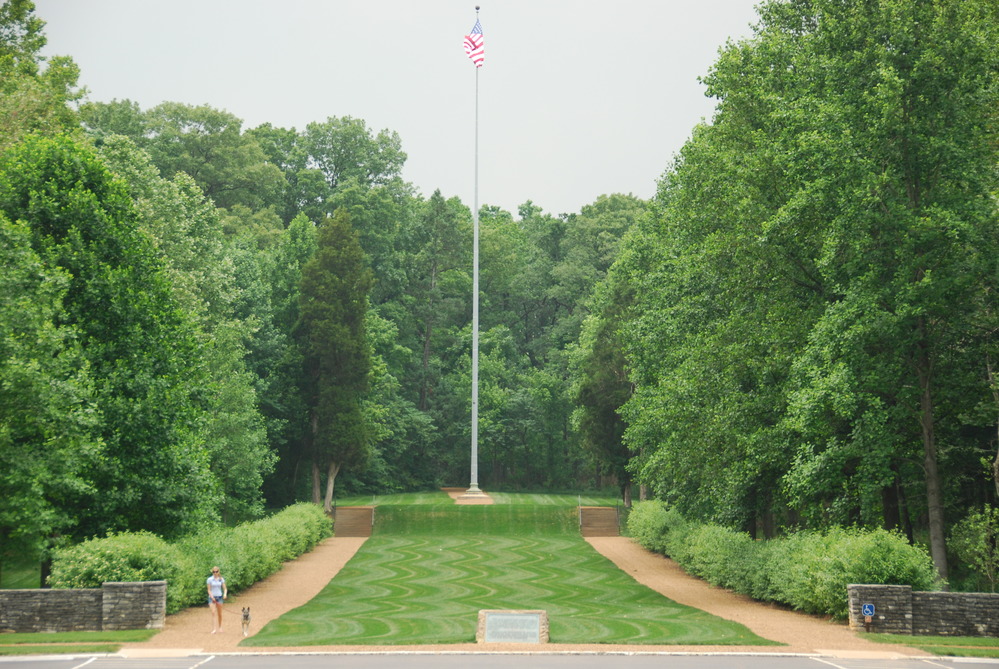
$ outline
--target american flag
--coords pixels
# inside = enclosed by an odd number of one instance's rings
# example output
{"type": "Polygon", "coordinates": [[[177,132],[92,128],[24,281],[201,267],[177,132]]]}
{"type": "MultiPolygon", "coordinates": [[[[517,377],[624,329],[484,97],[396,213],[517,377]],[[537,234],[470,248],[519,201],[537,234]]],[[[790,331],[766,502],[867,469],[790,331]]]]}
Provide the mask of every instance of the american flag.
{"type": "Polygon", "coordinates": [[[484,59],[484,51],[482,29],[479,20],[477,19],[471,31],[464,38],[464,48],[467,55],[474,63],[477,68],[482,66],[484,59]]]}

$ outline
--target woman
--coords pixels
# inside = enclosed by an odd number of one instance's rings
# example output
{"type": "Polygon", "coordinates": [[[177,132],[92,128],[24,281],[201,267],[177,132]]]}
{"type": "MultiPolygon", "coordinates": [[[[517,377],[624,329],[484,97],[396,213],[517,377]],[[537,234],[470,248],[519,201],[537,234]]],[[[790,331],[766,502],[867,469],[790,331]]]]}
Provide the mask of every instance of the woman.
{"type": "Polygon", "coordinates": [[[216,566],[212,568],[212,575],[207,579],[206,584],[212,618],[213,628],[212,633],[222,632],[222,607],[224,599],[227,597],[227,588],[225,580],[220,574],[220,568],[216,566]]]}

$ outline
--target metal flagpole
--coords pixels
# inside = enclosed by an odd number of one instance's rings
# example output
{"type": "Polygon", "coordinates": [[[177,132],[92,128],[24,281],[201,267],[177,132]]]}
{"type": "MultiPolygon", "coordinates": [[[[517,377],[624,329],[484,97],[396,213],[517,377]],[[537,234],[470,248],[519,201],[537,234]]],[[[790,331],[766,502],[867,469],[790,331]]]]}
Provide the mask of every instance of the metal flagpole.
{"type": "MultiPolygon", "coordinates": [[[[473,215],[473,282],[472,321],[471,400],[471,439],[470,486],[465,493],[472,494],[481,493],[478,483],[477,440],[478,436],[478,353],[479,331],[479,205],[478,201],[479,155],[479,67],[475,67],[475,149],[473,215]]],[[[476,22],[478,25],[478,14],[480,7],[476,5],[476,22]]]]}

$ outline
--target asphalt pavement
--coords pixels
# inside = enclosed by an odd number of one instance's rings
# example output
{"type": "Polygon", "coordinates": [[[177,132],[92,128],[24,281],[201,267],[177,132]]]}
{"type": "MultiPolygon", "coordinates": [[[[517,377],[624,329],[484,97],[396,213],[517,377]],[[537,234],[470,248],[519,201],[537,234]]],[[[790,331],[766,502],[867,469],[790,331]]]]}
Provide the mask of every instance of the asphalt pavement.
{"type": "Polygon", "coordinates": [[[12,669],[326,669],[396,669],[401,665],[409,669],[766,669],[998,669],[999,660],[963,658],[917,658],[893,659],[870,657],[832,657],[818,655],[642,653],[430,653],[409,652],[399,653],[231,654],[146,658],[114,656],[44,657],[38,656],[0,658],[0,667],[12,669]]]}

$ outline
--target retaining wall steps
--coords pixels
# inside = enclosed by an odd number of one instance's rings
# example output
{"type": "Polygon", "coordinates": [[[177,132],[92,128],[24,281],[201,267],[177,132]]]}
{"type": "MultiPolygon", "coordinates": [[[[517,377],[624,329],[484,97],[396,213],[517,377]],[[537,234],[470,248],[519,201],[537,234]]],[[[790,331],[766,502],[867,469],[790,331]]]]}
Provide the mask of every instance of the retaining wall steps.
{"type": "Polygon", "coordinates": [[[619,522],[617,509],[613,507],[587,507],[579,506],[581,535],[585,537],[614,536],[620,536],[619,522]]]}
{"type": "Polygon", "coordinates": [[[374,506],[359,506],[357,507],[337,507],[334,512],[334,535],[338,537],[371,537],[374,512],[374,506]]]}

